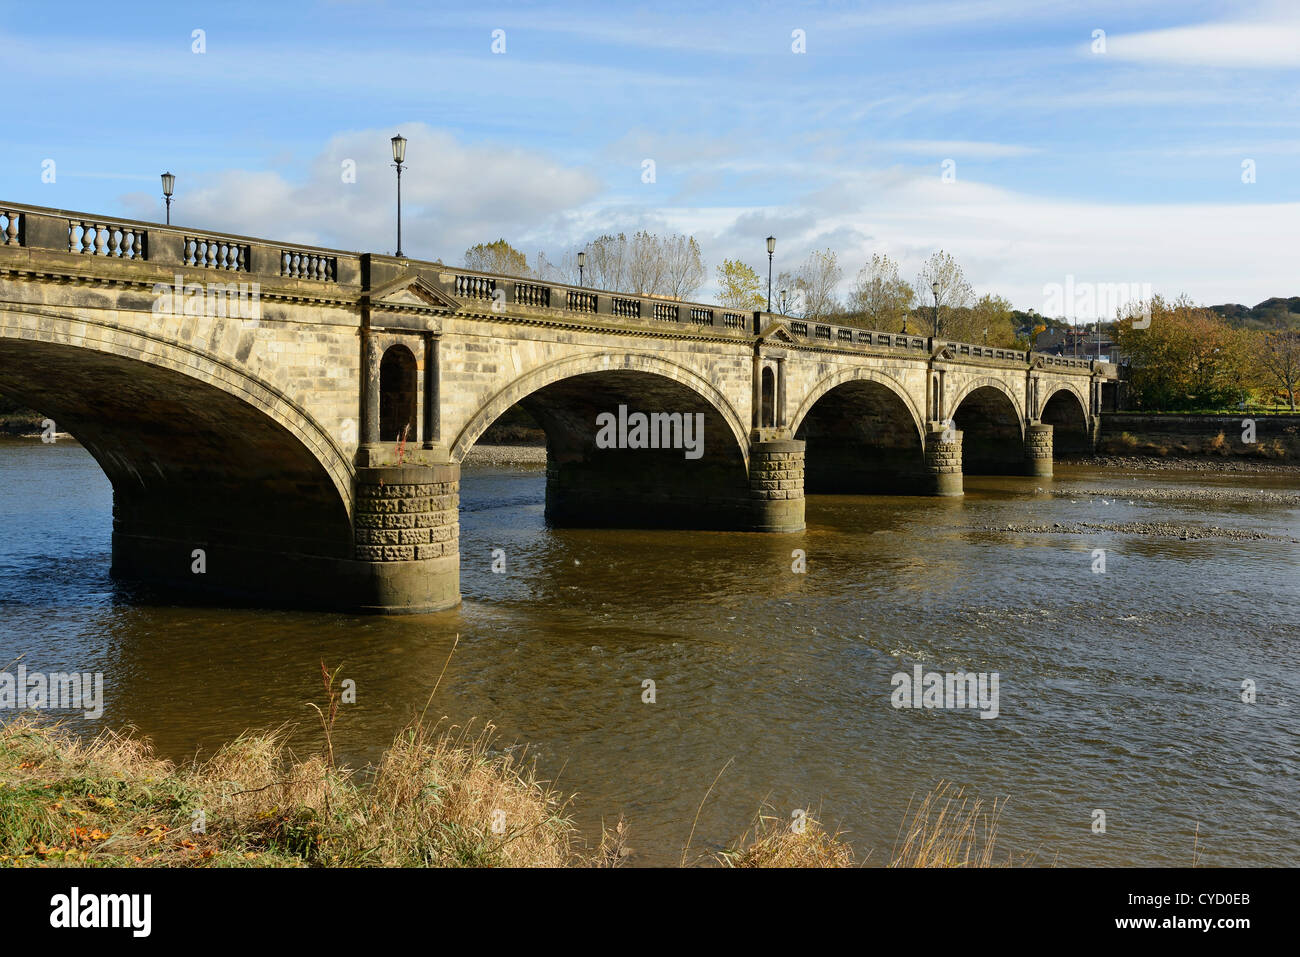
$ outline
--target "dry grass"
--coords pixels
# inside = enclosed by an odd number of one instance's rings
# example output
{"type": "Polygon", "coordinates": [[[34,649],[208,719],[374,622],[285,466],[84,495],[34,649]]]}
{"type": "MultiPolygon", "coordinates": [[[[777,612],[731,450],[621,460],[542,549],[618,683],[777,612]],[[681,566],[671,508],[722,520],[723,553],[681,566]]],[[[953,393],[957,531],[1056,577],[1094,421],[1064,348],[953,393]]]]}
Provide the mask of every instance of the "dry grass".
{"type": "MultiPolygon", "coordinates": [[[[147,742],[128,733],[105,732],[88,741],[57,725],[21,718],[0,727],[0,866],[364,866],[617,867],[626,862],[628,830],[623,818],[604,828],[595,850],[583,848],[566,813],[570,802],[537,777],[533,765],[511,749],[495,750],[493,726],[438,729],[417,721],[402,730],[376,766],[361,770],[332,767],[329,753],[298,760],[287,747],[288,729],[241,736],[205,760],[179,767],[154,756],[147,742]]],[[[943,782],[923,798],[900,834],[889,867],[992,867],[1001,802],[988,806],[943,782]]],[[[855,866],[854,853],[839,831],[829,832],[812,813],[797,821],[761,812],[748,832],[709,862],[735,868],[838,868],[855,866]]]]}
{"type": "Polygon", "coordinates": [[[287,748],[285,730],[239,737],[207,760],[180,768],[154,757],[145,741],[109,731],[86,743],[60,727],[21,719],[0,728],[0,864],[24,866],[49,864],[179,866],[256,864],[260,866],[564,866],[582,859],[572,823],[563,815],[567,802],[537,778],[532,767],[508,752],[493,751],[493,728],[451,729],[439,734],[417,723],[403,730],[375,768],[362,772],[335,768],[318,756],[299,761],[287,748]]]}
{"type": "Polygon", "coordinates": [[[954,788],[947,782],[940,782],[936,788],[927,793],[900,834],[901,847],[897,842],[889,867],[947,868],[958,867],[995,867],[994,852],[999,818],[1005,802],[994,801],[986,810],[983,800],[967,798],[962,788],[954,788]]]}
{"type": "Polygon", "coordinates": [[[841,837],[841,832],[830,833],[811,815],[803,817],[796,823],[770,814],[760,813],[751,829],[730,848],[718,854],[715,859],[724,866],[736,868],[845,868],[855,866],[852,849],[841,837]]]}

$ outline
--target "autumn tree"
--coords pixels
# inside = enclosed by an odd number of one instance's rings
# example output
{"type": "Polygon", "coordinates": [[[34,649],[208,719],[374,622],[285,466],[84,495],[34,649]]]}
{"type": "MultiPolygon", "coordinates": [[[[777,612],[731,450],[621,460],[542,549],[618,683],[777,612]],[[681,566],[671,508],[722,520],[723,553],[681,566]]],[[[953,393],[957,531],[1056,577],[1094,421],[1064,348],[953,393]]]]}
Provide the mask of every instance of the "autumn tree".
{"type": "Polygon", "coordinates": [[[1261,380],[1271,392],[1278,391],[1284,394],[1292,412],[1296,412],[1296,394],[1300,387],[1300,331],[1279,324],[1279,328],[1253,334],[1252,353],[1261,380]]]}
{"type": "Polygon", "coordinates": [[[1237,402],[1248,389],[1251,372],[1251,333],[1231,327],[1219,314],[1193,304],[1185,295],[1170,303],[1158,294],[1147,303],[1134,304],[1121,312],[1115,325],[1116,343],[1128,365],[1130,393],[1136,406],[1145,409],[1180,409],[1221,407],[1237,402]]]}
{"type": "Polygon", "coordinates": [[[762,279],[753,268],[738,260],[725,259],[716,271],[720,305],[729,308],[750,311],[764,309],[766,303],[762,279]]]}
{"type": "Polygon", "coordinates": [[[532,275],[525,254],[516,249],[502,238],[490,243],[478,243],[465,251],[465,267],[473,270],[501,275],[527,277],[532,275]]]}

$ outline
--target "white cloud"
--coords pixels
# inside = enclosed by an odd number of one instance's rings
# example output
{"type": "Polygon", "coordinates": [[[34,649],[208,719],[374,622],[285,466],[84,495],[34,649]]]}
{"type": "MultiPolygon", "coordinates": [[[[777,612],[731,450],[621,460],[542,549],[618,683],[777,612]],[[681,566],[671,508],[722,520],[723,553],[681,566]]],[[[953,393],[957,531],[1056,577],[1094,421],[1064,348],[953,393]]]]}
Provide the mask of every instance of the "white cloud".
{"type": "Polygon", "coordinates": [[[1300,67],[1300,17],[1293,11],[1280,11],[1276,16],[1247,20],[1227,21],[1127,34],[1107,36],[1106,55],[1128,60],[1179,65],[1245,68],[1290,69],[1300,67]]]}
{"type": "MultiPolygon", "coordinates": [[[[540,153],[461,143],[447,133],[418,124],[405,124],[411,172],[403,177],[403,245],[408,256],[458,263],[468,245],[503,237],[532,257],[541,249],[554,256],[605,231],[682,231],[697,235],[711,276],[723,258],[740,258],[766,275],[765,235],[778,236],[775,272],[794,267],[814,249],[835,248],[845,273],[844,290],[873,251],[890,253],[910,280],[930,253],[942,248],[957,257],[978,292],[1002,293],[1020,308],[1044,309],[1043,286],[1074,275],[1076,282],[1145,283],[1170,296],[1185,292],[1198,301],[1255,303],[1269,296],[1294,294],[1294,224],[1300,216],[1298,203],[1128,204],[1054,200],[963,179],[944,184],[936,172],[908,168],[818,170],[825,185],[791,203],[771,207],[672,205],[664,193],[616,195],[584,168],[566,166],[540,153]]],[[[307,166],[303,182],[292,183],[276,172],[225,171],[188,190],[179,178],[174,224],[361,251],[391,252],[394,238],[394,181],[386,129],[339,134],[307,166]],[[357,160],[357,184],[344,184],[339,176],[343,159],[357,160]]],[[[126,204],[142,219],[156,216],[156,197],[135,193],[126,204]]]]}

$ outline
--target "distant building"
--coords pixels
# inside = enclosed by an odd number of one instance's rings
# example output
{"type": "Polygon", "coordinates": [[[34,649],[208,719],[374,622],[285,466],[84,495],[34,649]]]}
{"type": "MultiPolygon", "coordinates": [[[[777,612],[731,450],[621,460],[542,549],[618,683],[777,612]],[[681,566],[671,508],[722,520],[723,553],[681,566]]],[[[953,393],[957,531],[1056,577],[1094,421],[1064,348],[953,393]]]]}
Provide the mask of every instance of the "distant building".
{"type": "Polygon", "coordinates": [[[1102,361],[1118,361],[1118,350],[1111,336],[1103,332],[1100,339],[1100,350],[1096,330],[1088,330],[1085,326],[1076,329],[1048,330],[1040,333],[1035,340],[1034,349],[1042,353],[1061,356],[1077,356],[1081,358],[1097,358],[1099,354],[1102,361]]]}

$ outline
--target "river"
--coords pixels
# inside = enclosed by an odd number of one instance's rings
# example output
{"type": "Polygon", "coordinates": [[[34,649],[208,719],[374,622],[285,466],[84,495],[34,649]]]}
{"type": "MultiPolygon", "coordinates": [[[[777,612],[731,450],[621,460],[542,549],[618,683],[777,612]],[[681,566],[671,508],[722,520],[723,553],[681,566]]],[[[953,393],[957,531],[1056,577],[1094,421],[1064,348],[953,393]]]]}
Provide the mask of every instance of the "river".
{"type": "MultiPolygon", "coordinates": [[[[602,821],[627,820],[632,865],[675,864],[703,799],[690,856],[722,848],[745,831],[762,808],[784,819],[805,808],[843,833],[867,865],[887,863],[910,802],[945,779],[988,801],[1005,797],[997,847],[1044,865],[1160,865],[1207,865],[1298,865],[1300,724],[1300,507],[1292,503],[1128,500],[1116,487],[1192,490],[1226,485],[1208,474],[1059,467],[1056,479],[968,477],[965,499],[811,496],[805,532],[799,535],[550,529],[543,524],[544,468],[466,466],[461,486],[462,607],[437,615],[393,618],[161,605],[138,601],[109,578],[112,489],[90,456],[74,441],[0,440],[0,671],[20,655],[28,670],[104,672],[105,712],[97,723],[69,716],[81,728],[135,726],[173,760],[206,753],[245,730],[296,722],[295,748],[306,753],[322,743],[309,701],[321,701],[320,662],[356,681],[357,702],[341,709],[335,748],[350,764],[371,762],[426,700],[460,635],[431,710],[454,724],[491,719],[505,744],[527,745],[543,776],[576,796],[572,812],[593,844],[602,821]],[[915,667],[999,674],[998,717],[985,721],[976,710],[894,708],[892,678],[915,667]],[[1183,538],[1087,527],[1161,521],[1208,532],[1183,538]],[[1215,527],[1259,534],[1252,541],[1220,537],[1215,527]],[[806,574],[792,571],[794,549],[806,552],[806,574]],[[504,550],[505,572],[493,573],[493,548],[504,550]],[[1106,811],[1106,833],[1093,832],[1096,809],[1106,811]],[[1246,678],[1258,689],[1254,703],[1241,700],[1246,678]],[[655,703],[642,701],[645,680],[654,681],[655,703]],[[1096,572],[1096,549],[1105,549],[1105,572],[1096,572]],[[1053,482],[1080,492],[1053,497],[1053,482]]],[[[1296,490],[1298,475],[1234,476],[1235,488],[1296,490]]]]}

